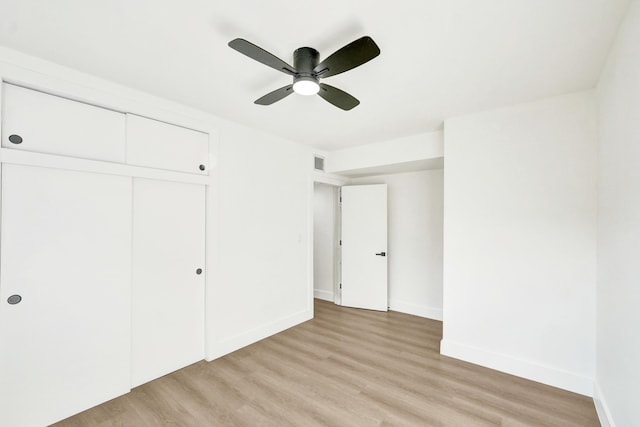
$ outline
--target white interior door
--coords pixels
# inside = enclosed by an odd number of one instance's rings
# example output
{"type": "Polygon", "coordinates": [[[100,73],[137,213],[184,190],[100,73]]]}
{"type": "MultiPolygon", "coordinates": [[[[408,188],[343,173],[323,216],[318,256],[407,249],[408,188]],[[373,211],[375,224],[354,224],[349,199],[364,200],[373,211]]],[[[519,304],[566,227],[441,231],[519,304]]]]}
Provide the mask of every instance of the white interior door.
{"type": "Polygon", "coordinates": [[[132,314],[132,386],[137,386],[200,360],[204,359],[205,211],[205,186],[135,178],[134,183],[132,314]]]}
{"type": "Polygon", "coordinates": [[[353,307],[384,311],[388,310],[387,279],[387,188],[385,183],[378,185],[363,185],[342,187],[342,226],[341,230],[342,246],[342,305],[353,307]]]}
{"type": "Polygon", "coordinates": [[[131,178],[34,167],[2,164],[2,223],[0,271],[0,426],[40,426],[47,425],[129,391],[130,383],[131,178]]]}

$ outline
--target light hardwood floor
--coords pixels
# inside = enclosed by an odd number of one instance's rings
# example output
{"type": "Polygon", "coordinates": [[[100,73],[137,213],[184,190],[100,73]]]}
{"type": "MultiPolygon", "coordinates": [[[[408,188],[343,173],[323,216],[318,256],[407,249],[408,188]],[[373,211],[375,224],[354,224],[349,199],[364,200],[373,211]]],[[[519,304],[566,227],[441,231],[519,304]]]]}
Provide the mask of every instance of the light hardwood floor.
{"type": "Polygon", "coordinates": [[[316,300],[314,319],[209,363],[203,361],[141,386],[125,395],[60,422],[59,426],[327,426],[599,426],[593,401],[589,398],[442,356],[438,352],[443,327],[440,322],[394,312],[385,313],[339,307],[329,302],[316,300]]]}

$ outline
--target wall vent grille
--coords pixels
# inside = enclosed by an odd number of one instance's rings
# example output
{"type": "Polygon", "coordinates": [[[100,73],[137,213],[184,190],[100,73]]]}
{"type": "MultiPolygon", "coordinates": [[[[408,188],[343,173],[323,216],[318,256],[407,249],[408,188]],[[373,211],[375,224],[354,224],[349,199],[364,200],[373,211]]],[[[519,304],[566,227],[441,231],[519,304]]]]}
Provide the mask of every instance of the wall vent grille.
{"type": "Polygon", "coordinates": [[[316,156],[314,158],[314,169],[320,171],[324,171],[324,158],[316,156]]]}

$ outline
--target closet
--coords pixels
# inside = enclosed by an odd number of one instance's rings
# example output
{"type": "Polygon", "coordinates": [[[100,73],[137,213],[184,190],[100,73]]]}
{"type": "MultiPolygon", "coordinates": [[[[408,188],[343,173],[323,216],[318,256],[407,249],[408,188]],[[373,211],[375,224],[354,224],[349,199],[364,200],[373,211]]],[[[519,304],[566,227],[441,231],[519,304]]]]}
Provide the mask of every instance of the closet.
{"type": "Polygon", "coordinates": [[[119,112],[3,82],[0,249],[0,426],[40,426],[52,423],[125,393],[134,387],[204,358],[205,226],[205,204],[209,151],[208,134],[129,113],[119,112]]]}

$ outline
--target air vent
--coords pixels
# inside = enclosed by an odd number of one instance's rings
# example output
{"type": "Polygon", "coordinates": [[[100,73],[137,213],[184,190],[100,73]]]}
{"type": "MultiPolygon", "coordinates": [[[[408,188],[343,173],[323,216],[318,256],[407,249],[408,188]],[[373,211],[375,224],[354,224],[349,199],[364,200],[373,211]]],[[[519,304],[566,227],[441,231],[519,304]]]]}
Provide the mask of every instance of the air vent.
{"type": "Polygon", "coordinates": [[[324,171],[324,158],[316,156],[314,158],[314,169],[320,171],[324,171]]]}

